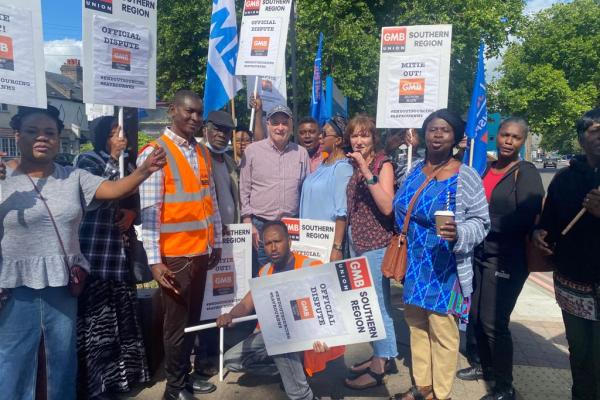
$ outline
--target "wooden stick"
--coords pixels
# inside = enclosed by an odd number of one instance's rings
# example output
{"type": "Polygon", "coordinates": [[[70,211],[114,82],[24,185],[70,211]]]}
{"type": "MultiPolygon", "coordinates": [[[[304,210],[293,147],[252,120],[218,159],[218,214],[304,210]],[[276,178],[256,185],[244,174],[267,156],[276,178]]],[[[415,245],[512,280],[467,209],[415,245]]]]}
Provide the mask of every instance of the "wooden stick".
{"type": "Polygon", "coordinates": [[[586,211],[585,207],[584,209],[583,207],[579,212],[571,221],[565,228],[561,233],[563,236],[567,234],[578,221],[582,218],[586,211]]]}
{"type": "MultiPolygon", "coordinates": [[[[249,126],[250,131],[254,133],[255,129],[254,128],[254,121],[255,119],[256,107],[253,107],[251,111],[250,124],[250,128],[249,126]]],[[[259,76],[255,76],[255,82],[253,92],[254,98],[256,99],[258,88],[258,81],[263,79],[259,76]]]]}
{"type": "Polygon", "coordinates": [[[219,381],[222,382],[223,380],[224,354],[224,329],[222,326],[219,330],[219,381]]]}
{"type": "MultiPolygon", "coordinates": [[[[118,116],[118,124],[120,128],[119,131],[119,137],[122,138],[124,137],[124,112],[123,107],[119,107],[118,116]]],[[[120,178],[123,178],[125,175],[125,170],[124,151],[122,151],[119,157],[119,170],[120,178]]]]}
{"type": "Polygon", "coordinates": [[[413,149],[412,140],[413,142],[413,131],[414,130],[410,129],[407,132],[408,136],[408,140],[407,161],[407,165],[406,172],[410,171],[412,167],[413,149]]]}
{"type": "MultiPolygon", "coordinates": [[[[232,142],[234,159],[237,164],[239,162],[236,151],[236,141],[237,143],[236,136],[236,128],[234,128],[232,132],[232,142]]],[[[231,110],[232,118],[234,124],[237,128],[237,122],[235,108],[235,103],[233,97],[230,101],[231,110]]]]}
{"type": "MultiPolygon", "coordinates": [[[[189,333],[207,329],[215,328],[217,327],[216,322],[212,322],[214,323],[211,323],[200,325],[185,328],[184,331],[185,333],[189,333]]],[[[251,316],[246,316],[238,318],[234,318],[231,323],[238,323],[247,321],[256,320],[257,319],[257,315],[249,315],[251,316]]]]}

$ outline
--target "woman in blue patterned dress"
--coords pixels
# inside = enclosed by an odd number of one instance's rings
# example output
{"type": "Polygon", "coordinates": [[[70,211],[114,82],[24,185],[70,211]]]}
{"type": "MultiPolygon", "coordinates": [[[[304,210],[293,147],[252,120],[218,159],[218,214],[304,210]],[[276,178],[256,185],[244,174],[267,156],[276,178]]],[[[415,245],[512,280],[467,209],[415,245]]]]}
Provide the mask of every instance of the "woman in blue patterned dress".
{"type": "Polygon", "coordinates": [[[394,199],[394,208],[397,226],[401,228],[411,199],[430,175],[437,173],[436,177],[429,182],[416,200],[411,216],[408,232],[408,263],[404,286],[405,319],[410,331],[412,362],[412,374],[416,386],[394,397],[405,400],[422,399],[449,399],[455,374],[459,347],[459,334],[457,320],[465,320],[468,316],[473,274],[471,257],[474,247],[485,238],[490,224],[486,199],[482,184],[477,172],[452,157],[452,149],[463,137],[464,123],[458,116],[443,108],[433,113],[424,121],[423,128],[426,144],[426,159],[416,164],[405,177],[394,199]],[[455,220],[446,222],[437,235],[434,213],[441,210],[454,212],[455,220]]]}

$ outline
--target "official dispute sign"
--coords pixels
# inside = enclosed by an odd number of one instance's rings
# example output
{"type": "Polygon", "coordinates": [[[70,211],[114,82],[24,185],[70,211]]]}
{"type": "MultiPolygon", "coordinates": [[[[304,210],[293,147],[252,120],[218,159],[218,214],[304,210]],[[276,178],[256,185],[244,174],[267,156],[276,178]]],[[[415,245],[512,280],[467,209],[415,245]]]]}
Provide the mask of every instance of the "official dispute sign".
{"type": "Polygon", "coordinates": [[[156,28],[157,0],[134,1],[128,0],[83,0],[83,39],[84,103],[101,104],[145,108],[156,108],[156,28]]]}
{"type": "Polygon", "coordinates": [[[381,39],[379,81],[377,112],[377,128],[420,128],[424,120],[430,113],[447,106],[448,96],[452,29],[452,25],[421,25],[417,26],[382,27],[381,39]]]}
{"type": "Polygon", "coordinates": [[[0,103],[43,108],[47,108],[46,86],[43,47],[41,10],[40,0],[4,0],[0,6],[0,103]]]}
{"type": "Polygon", "coordinates": [[[245,0],[240,31],[240,38],[238,56],[236,66],[236,75],[271,76],[280,76],[285,74],[285,53],[290,14],[293,0],[245,0]]]}
{"type": "Polygon", "coordinates": [[[215,319],[220,315],[227,312],[244,297],[249,290],[249,281],[252,277],[252,247],[251,224],[229,224],[223,232],[223,242],[221,259],[215,268],[207,272],[204,296],[201,314],[201,320],[215,319]]]}
{"type": "Polygon", "coordinates": [[[311,349],[315,340],[320,340],[331,346],[345,345],[384,339],[386,335],[376,294],[366,257],[340,261],[313,267],[307,267],[295,270],[252,279],[250,285],[253,300],[268,354],[274,355],[311,349]]]}
{"type": "Polygon", "coordinates": [[[296,252],[311,258],[320,260],[325,263],[329,262],[331,253],[333,247],[335,231],[335,223],[330,221],[323,221],[306,219],[290,218],[283,218],[282,221],[286,224],[290,238],[292,242],[291,249],[296,252]]]}

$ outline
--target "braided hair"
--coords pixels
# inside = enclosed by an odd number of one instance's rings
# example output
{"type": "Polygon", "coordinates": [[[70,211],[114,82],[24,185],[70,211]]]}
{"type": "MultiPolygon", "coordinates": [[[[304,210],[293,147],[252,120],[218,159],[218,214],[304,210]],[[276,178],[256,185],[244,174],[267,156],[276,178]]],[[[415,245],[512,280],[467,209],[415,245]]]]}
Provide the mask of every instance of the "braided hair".
{"type": "Polygon", "coordinates": [[[36,114],[42,114],[47,116],[56,122],[59,135],[64,128],[64,124],[60,117],[60,112],[55,106],[48,105],[46,109],[37,108],[31,107],[19,106],[18,111],[11,119],[9,124],[11,128],[15,131],[19,132],[21,129],[23,121],[26,117],[36,114]]]}

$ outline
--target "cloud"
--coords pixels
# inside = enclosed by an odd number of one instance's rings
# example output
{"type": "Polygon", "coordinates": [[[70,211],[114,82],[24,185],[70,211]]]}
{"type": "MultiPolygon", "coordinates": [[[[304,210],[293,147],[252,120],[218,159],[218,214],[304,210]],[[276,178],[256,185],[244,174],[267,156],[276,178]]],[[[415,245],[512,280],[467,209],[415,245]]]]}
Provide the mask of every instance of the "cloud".
{"type": "Polygon", "coordinates": [[[47,71],[58,73],[60,72],[60,68],[68,58],[82,58],[82,41],[71,39],[64,39],[60,40],[44,41],[45,65],[46,72],[47,71]]]}
{"type": "Polygon", "coordinates": [[[524,10],[524,14],[529,15],[536,13],[542,10],[550,7],[554,4],[567,2],[569,1],[545,0],[531,0],[526,2],[527,4],[524,10]]]}

